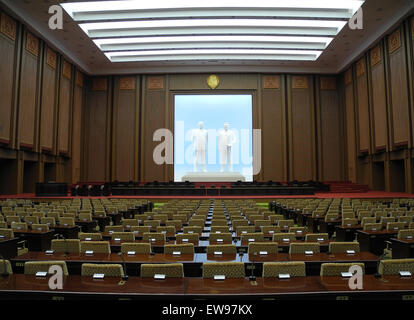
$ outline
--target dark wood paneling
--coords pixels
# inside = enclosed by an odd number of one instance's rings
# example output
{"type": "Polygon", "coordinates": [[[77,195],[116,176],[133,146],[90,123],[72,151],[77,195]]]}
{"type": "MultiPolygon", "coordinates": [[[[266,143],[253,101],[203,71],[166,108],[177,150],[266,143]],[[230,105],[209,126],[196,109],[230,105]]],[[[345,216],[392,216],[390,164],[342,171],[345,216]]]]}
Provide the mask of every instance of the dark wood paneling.
{"type": "MultiPolygon", "coordinates": [[[[22,65],[20,79],[19,106],[19,137],[20,145],[34,147],[34,139],[36,124],[36,103],[38,71],[38,56],[35,56],[31,53],[34,52],[34,42],[27,42],[22,49],[22,65]]],[[[26,37],[32,41],[37,41],[34,38],[26,37]]]]}
{"type": "MultiPolygon", "coordinates": [[[[0,33],[0,82],[0,122],[0,142],[9,142],[12,134],[12,126],[13,94],[14,74],[15,66],[14,61],[16,44],[14,40],[2,33],[0,33]]],[[[4,15],[0,16],[3,20],[4,15]]]]}
{"type": "Polygon", "coordinates": [[[399,146],[408,144],[410,132],[409,125],[409,98],[407,80],[408,82],[405,50],[405,46],[401,35],[398,35],[400,31],[399,29],[388,38],[389,64],[390,104],[391,102],[390,108],[392,119],[392,144],[399,146]]]}
{"type": "Polygon", "coordinates": [[[114,106],[114,141],[113,139],[114,146],[113,151],[114,153],[112,158],[115,166],[114,171],[112,176],[113,180],[124,181],[134,180],[135,172],[136,134],[136,126],[140,124],[136,122],[137,113],[139,110],[137,104],[136,77],[121,77],[116,80],[114,98],[115,99],[114,106]]]}
{"type": "Polygon", "coordinates": [[[289,134],[290,150],[289,154],[290,158],[290,180],[299,180],[303,181],[310,180],[315,178],[315,147],[314,124],[315,126],[313,87],[313,76],[308,76],[300,77],[296,76],[292,76],[287,79],[291,82],[290,93],[290,98],[288,103],[289,111],[289,121],[290,127],[289,134]]]}
{"type": "MultiPolygon", "coordinates": [[[[43,69],[42,89],[42,93],[40,117],[40,144],[42,149],[46,149],[48,151],[52,151],[54,144],[54,130],[55,108],[56,84],[56,68],[52,68],[47,62],[47,59],[45,59],[43,69]]],[[[47,55],[47,50],[45,54],[47,55]]]]}
{"type": "Polygon", "coordinates": [[[367,83],[366,70],[365,60],[363,57],[357,64],[357,106],[358,131],[359,141],[359,152],[366,153],[370,152],[370,127],[369,112],[368,89],[367,83]]]}
{"type": "Polygon", "coordinates": [[[72,150],[71,154],[72,160],[72,183],[78,183],[81,179],[80,173],[81,167],[81,146],[82,120],[83,93],[83,87],[76,85],[74,89],[73,108],[72,134],[72,150]]]}
{"type": "Polygon", "coordinates": [[[59,104],[59,111],[58,134],[59,152],[67,154],[69,150],[69,140],[70,132],[69,128],[70,120],[70,113],[71,91],[71,83],[70,78],[62,74],[60,81],[59,104]]]}
{"type": "MultiPolygon", "coordinates": [[[[286,166],[286,144],[285,105],[283,99],[282,88],[278,87],[277,89],[262,89],[262,162],[263,180],[283,181],[287,179],[286,166]]],[[[277,76],[278,78],[285,76],[277,76]]]]}
{"type": "MultiPolygon", "coordinates": [[[[356,164],[356,156],[357,158],[356,149],[356,136],[355,113],[354,94],[352,82],[352,77],[351,82],[345,83],[345,97],[346,119],[346,125],[347,147],[347,154],[348,166],[347,164],[348,179],[351,181],[356,182],[357,171],[356,164]]],[[[349,70],[347,74],[352,76],[351,70],[349,70]]]]}
{"type": "Polygon", "coordinates": [[[343,158],[341,133],[343,128],[341,118],[342,114],[340,109],[335,77],[331,78],[321,78],[321,89],[319,95],[319,99],[320,107],[319,111],[320,117],[320,122],[318,135],[320,138],[320,169],[319,179],[323,181],[338,181],[343,179],[343,158]],[[324,86],[324,81],[330,85],[324,86]]]}
{"type": "Polygon", "coordinates": [[[108,114],[107,95],[107,91],[101,90],[99,91],[89,91],[87,97],[86,122],[87,131],[86,142],[87,147],[86,180],[91,181],[105,181],[106,175],[106,149],[107,145],[106,141],[107,137],[107,118],[108,114]]]}
{"type": "Polygon", "coordinates": [[[375,47],[371,53],[371,57],[370,61],[371,65],[371,75],[372,97],[372,106],[374,130],[373,129],[374,139],[374,146],[377,151],[386,149],[388,136],[387,129],[387,102],[385,82],[384,61],[382,58],[380,45],[377,50],[375,47]]]}

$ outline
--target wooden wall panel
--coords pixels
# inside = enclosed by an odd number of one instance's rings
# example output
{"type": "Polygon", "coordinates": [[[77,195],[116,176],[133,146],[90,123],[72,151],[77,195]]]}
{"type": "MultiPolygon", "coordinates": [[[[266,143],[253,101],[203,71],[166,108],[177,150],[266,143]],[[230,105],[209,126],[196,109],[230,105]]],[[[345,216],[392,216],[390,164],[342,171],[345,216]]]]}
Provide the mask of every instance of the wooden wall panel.
{"type": "Polygon", "coordinates": [[[384,68],[384,59],[382,59],[381,47],[379,45],[372,50],[370,55],[371,71],[372,99],[372,106],[374,130],[373,129],[374,139],[374,146],[377,151],[386,149],[388,136],[387,127],[387,103],[384,68]]]}
{"type": "Polygon", "coordinates": [[[71,154],[72,160],[72,183],[78,183],[81,179],[81,149],[82,123],[83,91],[83,87],[76,84],[74,89],[73,108],[72,134],[72,150],[71,154]]]}
{"type": "Polygon", "coordinates": [[[400,29],[397,29],[394,33],[389,36],[388,41],[389,63],[389,75],[390,97],[390,108],[392,120],[391,122],[392,128],[392,142],[394,146],[408,145],[410,133],[409,124],[409,104],[408,81],[406,61],[405,50],[405,45],[400,33],[400,29]]]}
{"type": "Polygon", "coordinates": [[[19,106],[19,137],[20,145],[33,148],[35,141],[36,118],[37,98],[38,61],[38,57],[34,53],[38,52],[38,39],[29,33],[26,33],[26,41],[22,49],[22,63],[20,79],[19,106]]]}
{"type": "Polygon", "coordinates": [[[141,126],[142,127],[141,148],[141,181],[162,181],[166,180],[164,165],[157,165],[153,159],[153,154],[154,148],[161,142],[153,141],[153,134],[158,129],[166,127],[166,98],[164,89],[160,90],[156,90],[148,89],[148,82],[144,81],[145,98],[144,102],[141,126]]]}
{"type": "Polygon", "coordinates": [[[49,57],[52,55],[47,49],[45,52],[46,58],[44,62],[42,80],[42,95],[41,100],[40,123],[40,145],[42,149],[51,152],[54,146],[54,132],[55,122],[54,124],[55,116],[56,82],[56,59],[53,69],[53,65],[49,57]]]}
{"type": "Polygon", "coordinates": [[[106,176],[107,133],[107,127],[108,107],[107,85],[103,86],[102,83],[94,83],[94,79],[92,79],[92,90],[87,93],[87,104],[85,124],[87,129],[86,140],[87,138],[86,149],[87,153],[86,168],[86,174],[85,179],[88,181],[105,181],[106,176]]]}
{"type": "Polygon", "coordinates": [[[137,141],[136,129],[139,124],[137,120],[137,114],[139,111],[137,103],[137,98],[136,81],[136,77],[121,77],[116,80],[114,98],[114,120],[113,128],[114,132],[113,141],[113,167],[112,180],[125,181],[135,180],[137,141]]]}
{"type": "Polygon", "coordinates": [[[309,76],[291,76],[288,80],[290,83],[290,98],[288,102],[289,114],[289,136],[290,180],[299,180],[303,181],[315,179],[315,162],[314,109],[313,84],[313,77],[309,76]]]}
{"type": "Polygon", "coordinates": [[[318,133],[320,146],[319,147],[320,152],[319,167],[319,180],[324,181],[338,181],[343,180],[343,172],[342,131],[342,113],[340,109],[338,93],[336,86],[336,78],[326,78],[322,77],[319,96],[319,114],[320,118],[319,131],[318,133]]]}
{"type": "Polygon", "coordinates": [[[262,92],[262,164],[263,180],[283,181],[287,180],[286,132],[286,120],[284,94],[283,92],[285,88],[280,86],[281,81],[279,79],[285,77],[281,75],[276,76],[279,81],[271,81],[272,79],[263,82],[264,88],[262,92]]]}
{"type": "Polygon", "coordinates": [[[59,110],[58,133],[58,139],[59,147],[58,149],[60,153],[67,154],[69,153],[70,119],[71,88],[71,67],[68,63],[64,61],[62,65],[62,72],[60,81],[59,104],[59,110]]]}
{"type": "Polygon", "coordinates": [[[349,82],[347,81],[345,84],[345,100],[346,126],[347,148],[347,172],[348,180],[356,183],[357,177],[357,167],[356,160],[357,156],[356,149],[357,151],[356,142],[356,135],[355,112],[354,95],[352,79],[352,74],[351,70],[347,71],[349,82]]]}
{"type": "Polygon", "coordinates": [[[0,32],[0,87],[0,132],[0,142],[9,143],[12,138],[13,96],[14,92],[14,79],[16,44],[15,37],[10,36],[10,32],[5,32],[4,30],[14,29],[14,34],[16,31],[16,22],[2,13],[0,17],[2,25],[9,21],[8,25],[12,24],[10,28],[2,28],[2,32],[0,32]]]}
{"type": "Polygon", "coordinates": [[[365,59],[361,59],[357,64],[357,77],[356,81],[357,89],[357,113],[358,125],[359,147],[359,152],[364,153],[370,153],[370,127],[369,112],[368,89],[366,71],[365,59]]]}

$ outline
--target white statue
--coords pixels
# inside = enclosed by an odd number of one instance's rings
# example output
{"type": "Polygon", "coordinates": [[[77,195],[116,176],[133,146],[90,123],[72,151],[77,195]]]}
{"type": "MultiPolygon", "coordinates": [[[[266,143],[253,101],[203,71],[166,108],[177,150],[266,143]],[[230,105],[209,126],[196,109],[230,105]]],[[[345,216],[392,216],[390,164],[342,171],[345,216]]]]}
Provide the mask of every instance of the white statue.
{"type": "Polygon", "coordinates": [[[237,141],[233,132],[234,131],[229,130],[229,124],[225,122],[224,126],[224,130],[220,130],[218,133],[218,148],[220,155],[221,172],[225,172],[224,171],[226,164],[228,164],[229,170],[231,173],[233,169],[232,167],[231,154],[232,145],[237,141]]]}
{"type": "Polygon", "coordinates": [[[199,163],[201,163],[203,172],[206,172],[206,150],[207,146],[208,136],[207,130],[204,129],[204,125],[202,121],[201,121],[197,124],[199,125],[199,129],[194,129],[192,132],[192,140],[194,148],[195,153],[194,164],[194,172],[197,172],[199,163]]]}

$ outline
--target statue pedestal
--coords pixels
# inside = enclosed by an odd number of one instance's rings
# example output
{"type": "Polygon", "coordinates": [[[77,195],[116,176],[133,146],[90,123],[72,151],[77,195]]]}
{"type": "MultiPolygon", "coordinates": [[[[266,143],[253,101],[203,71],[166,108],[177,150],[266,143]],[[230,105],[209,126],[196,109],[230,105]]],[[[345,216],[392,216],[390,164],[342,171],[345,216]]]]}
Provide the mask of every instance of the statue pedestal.
{"type": "Polygon", "coordinates": [[[188,172],[182,177],[182,181],[197,182],[230,182],[245,181],[245,177],[241,174],[238,172],[188,172]]]}

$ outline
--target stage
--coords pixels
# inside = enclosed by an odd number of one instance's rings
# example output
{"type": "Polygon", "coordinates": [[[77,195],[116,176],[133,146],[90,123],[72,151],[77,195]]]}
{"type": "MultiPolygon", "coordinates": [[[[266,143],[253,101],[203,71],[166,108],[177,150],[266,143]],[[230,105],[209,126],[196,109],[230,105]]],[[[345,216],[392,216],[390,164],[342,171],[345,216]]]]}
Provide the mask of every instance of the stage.
{"type": "Polygon", "coordinates": [[[182,182],[188,181],[191,182],[235,182],[240,181],[244,182],[245,181],[245,177],[241,174],[238,172],[187,172],[182,178],[182,182]]]}

